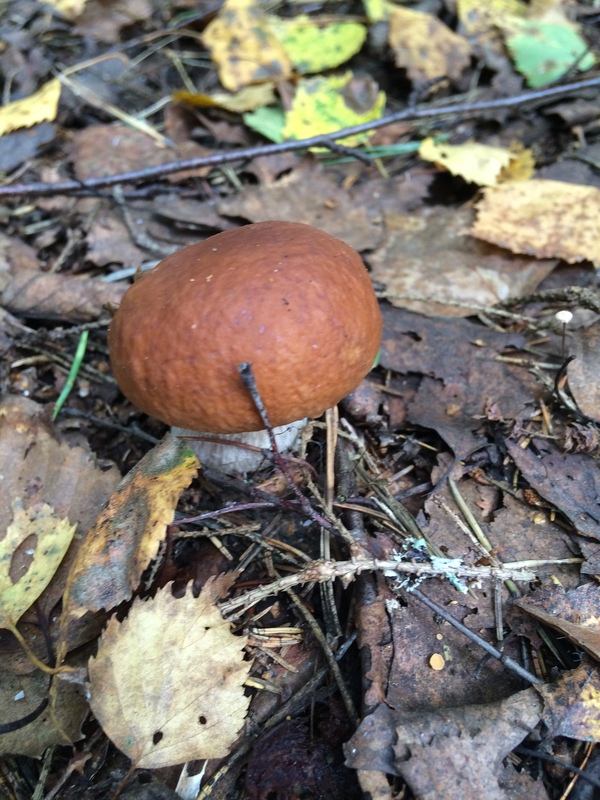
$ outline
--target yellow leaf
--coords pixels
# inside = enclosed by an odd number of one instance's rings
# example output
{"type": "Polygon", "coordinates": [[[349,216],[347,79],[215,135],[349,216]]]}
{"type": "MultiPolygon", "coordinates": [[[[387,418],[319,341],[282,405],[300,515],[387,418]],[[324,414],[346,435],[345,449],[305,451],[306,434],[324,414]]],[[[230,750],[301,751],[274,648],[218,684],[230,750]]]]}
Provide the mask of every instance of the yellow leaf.
{"type": "Polygon", "coordinates": [[[472,235],[515,252],[528,254],[543,258],[559,257],[571,264],[587,260],[600,267],[600,233],[598,220],[600,216],[600,189],[557,181],[543,180],[531,180],[506,183],[485,190],[484,198],[477,206],[477,219],[471,230],[472,235]]]}
{"type": "Polygon", "coordinates": [[[494,186],[503,179],[513,161],[518,161],[522,170],[525,163],[531,161],[531,156],[527,157],[524,152],[516,154],[509,149],[489,146],[473,142],[469,142],[461,145],[451,145],[443,143],[436,143],[432,137],[423,141],[419,149],[419,154],[424,160],[431,161],[446,168],[450,173],[463,177],[466,181],[475,183],[482,186],[494,186]]]}
{"type": "Polygon", "coordinates": [[[229,622],[223,619],[215,603],[210,581],[196,599],[189,586],[183,598],[173,598],[170,583],[152,599],[134,602],[126,619],[121,623],[113,616],[102,637],[96,657],[90,660],[89,671],[92,710],[106,734],[133,762],[136,767],[154,769],[197,759],[221,758],[227,755],[243,723],[250,699],[244,695],[244,686],[251,664],[242,657],[247,637],[232,635],[229,622]]]}
{"type": "Polygon", "coordinates": [[[67,18],[71,20],[75,19],[81,15],[86,5],[86,0],[45,0],[45,4],[52,6],[67,18]]]}
{"type": "Polygon", "coordinates": [[[282,46],[269,28],[268,22],[259,5],[251,0],[226,0],[216,17],[209,23],[203,35],[203,42],[211,52],[212,59],[217,65],[221,82],[226,89],[234,92],[250,84],[287,78],[291,76],[292,70],[290,61],[282,46]]]}
{"type": "Polygon", "coordinates": [[[431,14],[397,7],[390,14],[389,43],[394,53],[397,66],[405,68],[410,79],[418,86],[425,84],[430,80],[446,76],[452,80],[458,80],[464,69],[470,64],[470,46],[466,39],[458,35],[431,14]]]}
{"type": "Polygon", "coordinates": [[[168,434],[153,450],[149,451],[125,477],[111,496],[106,507],[98,516],[78,551],[68,577],[63,618],[65,622],[69,616],[77,618],[87,610],[111,609],[129,597],[139,584],[142,573],[156,556],[168,525],[172,522],[180,493],[191,482],[199,466],[197,458],[185,444],[168,434]]]}
{"type": "MultiPolygon", "coordinates": [[[[282,136],[287,139],[300,139],[322,134],[334,133],[342,128],[381,118],[385,105],[385,92],[376,92],[375,101],[370,109],[362,113],[353,109],[349,103],[351,101],[350,92],[353,76],[350,71],[343,75],[321,76],[299,81],[291,108],[286,115],[286,121],[282,136]]],[[[345,138],[342,142],[350,146],[366,142],[369,137],[369,133],[345,138]]]]}
{"type": "Polygon", "coordinates": [[[473,36],[482,42],[495,38],[497,33],[495,28],[502,25],[503,21],[512,16],[523,17],[527,15],[528,6],[521,0],[486,0],[485,4],[479,0],[457,0],[457,12],[461,25],[467,36],[473,36]]]}
{"type": "Polygon", "coordinates": [[[225,109],[233,113],[242,113],[273,104],[275,99],[274,83],[263,83],[243,88],[235,93],[216,92],[210,95],[199,93],[194,93],[183,90],[175,92],[173,96],[173,101],[187,104],[196,107],[216,107],[225,109]]]}
{"type": "Polygon", "coordinates": [[[542,696],[544,702],[543,719],[550,730],[552,736],[563,736],[583,741],[600,742],[600,678],[595,670],[582,666],[570,672],[563,673],[555,684],[535,686],[535,690],[542,696]]]}
{"type": "Polygon", "coordinates": [[[0,135],[25,127],[30,127],[41,122],[55,120],[61,88],[59,79],[53,79],[41,87],[37,92],[24,99],[10,103],[0,108],[0,135]]]}
{"type": "Polygon", "coordinates": [[[24,509],[21,500],[15,500],[12,505],[13,511],[13,522],[8,528],[5,536],[0,542],[0,627],[12,629],[26,610],[36,601],[53,577],[71,542],[76,526],[70,524],[68,519],[59,519],[50,505],[43,503],[24,509]],[[31,562],[18,569],[16,577],[11,574],[15,567],[13,560],[18,549],[29,537],[36,537],[36,541],[32,543],[33,552],[31,562]]]}

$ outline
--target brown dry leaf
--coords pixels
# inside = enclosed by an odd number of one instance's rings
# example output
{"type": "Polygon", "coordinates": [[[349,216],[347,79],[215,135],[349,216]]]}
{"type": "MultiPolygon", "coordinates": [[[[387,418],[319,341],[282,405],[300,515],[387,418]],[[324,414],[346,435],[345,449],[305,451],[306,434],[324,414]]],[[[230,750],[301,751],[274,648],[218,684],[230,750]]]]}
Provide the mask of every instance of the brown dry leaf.
{"type": "Polygon", "coordinates": [[[106,734],[132,761],[137,768],[161,768],[194,759],[220,758],[227,754],[243,724],[250,698],[245,696],[243,686],[252,665],[242,657],[247,638],[232,635],[229,622],[223,620],[214,600],[210,581],[196,599],[189,586],[184,597],[177,599],[171,594],[171,584],[158,591],[153,599],[135,601],[123,623],[113,617],[101,639],[96,658],[90,659],[89,670],[92,710],[106,734]]]}
{"type": "Polygon", "coordinates": [[[468,705],[458,708],[444,708],[429,712],[393,711],[383,703],[370,715],[363,720],[357,731],[345,747],[346,764],[356,769],[378,770],[403,777],[420,800],[437,800],[441,797],[459,796],[464,800],[505,800],[509,795],[502,786],[511,777],[502,770],[502,759],[527,736],[528,731],[535,727],[541,715],[542,702],[533,689],[527,689],[504,700],[484,705],[468,705]]]}
{"type": "Polygon", "coordinates": [[[339,187],[335,177],[320,165],[305,161],[302,168],[296,169],[286,176],[267,186],[251,187],[218,203],[219,212],[226,215],[243,217],[253,222],[258,222],[274,219],[301,222],[314,226],[340,239],[359,251],[374,248],[381,238],[381,220],[371,220],[366,206],[355,203],[350,192],[339,187]]]}
{"type": "Polygon", "coordinates": [[[412,373],[422,376],[415,395],[407,398],[409,419],[412,423],[435,429],[458,455],[464,456],[486,443],[486,436],[482,426],[487,406],[495,403],[504,419],[514,421],[530,404],[533,398],[542,397],[545,390],[526,369],[497,359],[504,349],[520,348],[526,342],[520,334],[492,331],[467,320],[454,318],[428,317],[385,306],[382,310],[384,323],[380,362],[381,366],[406,376],[412,373]]]}
{"type": "Polygon", "coordinates": [[[548,727],[548,737],[564,736],[583,741],[600,742],[600,677],[596,671],[583,666],[571,672],[563,673],[556,683],[534,687],[544,699],[543,719],[548,727]]]}
{"type": "Polygon", "coordinates": [[[568,341],[569,352],[576,357],[568,364],[568,379],[569,389],[574,398],[581,413],[596,422],[600,422],[600,323],[596,323],[587,328],[579,331],[568,341]]]}
{"type": "Polygon", "coordinates": [[[580,533],[595,540],[600,540],[600,477],[596,460],[585,453],[566,453],[550,440],[536,440],[535,451],[529,447],[525,449],[512,439],[506,439],[506,445],[509,453],[525,479],[544,499],[556,506],[580,533]]]}
{"type": "MultiPolygon", "coordinates": [[[[208,156],[211,152],[194,141],[180,141],[171,148],[161,147],[155,140],[145,133],[123,125],[115,125],[91,125],[75,133],[72,141],[70,157],[73,162],[77,178],[81,180],[106,177],[111,175],[134,171],[177,161],[183,159],[208,156]]],[[[211,168],[201,167],[196,169],[170,174],[169,179],[175,181],[191,176],[202,177],[208,174],[211,168]]]]}
{"type": "Polygon", "coordinates": [[[409,77],[417,87],[425,85],[428,81],[445,76],[454,81],[459,79],[463,71],[470,63],[470,46],[467,40],[455,33],[437,18],[431,14],[404,8],[393,7],[389,19],[389,43],[394,53],[397,66],[406,68],[409,77]]]}
{"type": "Polygon", "coordinates": [[[600,267],[600,190],[594,187],[582,186],[564,182],[544,180],[510,182],[485,190],[483,199],[477,206],[478,217],[471,230],[472,235],[515,252],[534,255],[540,258],[561,258],[571,264],[587,260],[600,267]]]}
{"type": "Polygon", "coordinates": [[[145,455],[120,483],[107,505],[94,522],[79,550],[70,572],[67,585],[64,618],[81,616],[88,610],[110,609],[130,597],[139,584],[142,573],[157,555],[167,527],[173,520],[179,495],[196,474],[199,464],[194,454],[183,442],[168,434],[160,443],[145,455]]]}
{"type": "Polygon", "coordinates": [[[386,216],[387,237],[383,245],[368,257],[373,280],[385,284],[386,297],[392,304],[432,316],[470,316],[473,312],[473,306],[492,306],[501,301],[533,291],[555,266],[555,261],[539,261],[527,257],[512,255],[496,247],[480,243],[467,234],[472,217],[470,212],[438,207],[410,215],[395,214],[386,216]]]}
{"type": "MultiPolygon", "coordinates": [[[[6,723],[21,719],[34,712],[48,696],[49,677],[38,669],[29,674],[19,675],[0,669],[0,721],[6,723]]],[[[46,708],[40,715],[26,725],[8,733],[0,734],[0,756],[13,755],[24,755],[39,759],[48,747],[65,744],[64,738],[51,716],[50,709],[46,708]]],[[[57,697],[53,710],[60,726],[73,742],[81,739],[81,726],[89,713],[89,707],[83,687],[74,683],[59,681],[57,697]]],[[[71,666],[75,666],[76,662],[71,661],[71,666]]]]}
{"type": "Polygon", "coordinates": [[[153,11],[152,4],[146,0],[95,0],[86,4],[83,12],[74,28],[74,32],[94,41],[116,43],[120,41],[120,32],[124,27],[132,25],[137,22],[145,22],[151,18],[153,11]]]}
{"type": "Polygon", "coordinates": [[[600,660],[600,588],[593,584],[585,584],[568,592],[557,586],[543,588],[522,599],[515,601],[516,605],[538,620],[558,631],[597,660],[600,660]]]}
{"type": "Polygon", "coordinates": [[[203,40],[218,68],[220,81],[227,90],[235,92],[248,85],[268,81],[275,81],[288,78],[292,75],[292,65],[283,47],[270,29],[262,7],[254,0],[226,0],[215,19],[211,21],[204,31],[203,40]]]}
{"type": "Polygon", "coordinates": [[[127,286],[113,283],[106,283],[97,279],[81,277],[74,277],[64,274],[23,270],[17,274],[11,275],[1,295],[1,304],[13,313],[45,318],[63,319],[75,322],[85,322],[98,319],[105,312],[106,306],[118,306],[127,286]]]}

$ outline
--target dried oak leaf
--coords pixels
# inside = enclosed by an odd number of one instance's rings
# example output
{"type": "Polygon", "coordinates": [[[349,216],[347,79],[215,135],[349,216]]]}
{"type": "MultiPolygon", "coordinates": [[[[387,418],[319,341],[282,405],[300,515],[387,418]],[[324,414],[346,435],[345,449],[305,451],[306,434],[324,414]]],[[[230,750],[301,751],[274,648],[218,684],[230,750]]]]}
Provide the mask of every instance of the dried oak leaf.
{"type": "Polygon", "coordinates": [[[173,521],[176,505],[180,494],[196,474],[199,464],[194,454],[184,443],[169,434],[138,463],[125,477],[112,495],[107,505],[94,522],[79,550],[68,577],[64,617],[78,618],[88,610],[110,609],[129,598],[139,583],[142,573],[156,556],[167,527],[173,521]]]}
{"type": "Polygon", "coordinates": [[[484,197],[477,207],[478,217],[471,230],[473,236],[508,249],[515,253],[534,255],[540,258],[561,258],[571,264],[587,260],[600,267],[600,229],[598,221],[600,214],[600,189],[563,182],[546,180],[509,182],[484,190],[484,197]]]}
{"type": "Polygon", "coordinates": [[[582,666],[577,669],[563,674],[556,683],[534,686],[544,700],[543,719],[549,729],[548,737],[562,736],[585,741],[600,742],[600,678],[597,672],[589,669],[589,666],[582,666]]]}
{"type": "Polygon", "coordinates": [[[139,768],[158,768],[194,760],[225,757],[243,724],[250,698],[244,695],[244,686],[251,664],[242,657],[247,638],[233,635],[228,622],[223,619],[214,601],[211,579],[196,599],[189,586],[184,596],[178,599],[172,595],[170,584],[158,591],[153,600],[135,600],[126,620],[120,622],[113,616],[102,637],[96,657],[90,660],[89,670],[92,710],[106,734],[139,768]]]}

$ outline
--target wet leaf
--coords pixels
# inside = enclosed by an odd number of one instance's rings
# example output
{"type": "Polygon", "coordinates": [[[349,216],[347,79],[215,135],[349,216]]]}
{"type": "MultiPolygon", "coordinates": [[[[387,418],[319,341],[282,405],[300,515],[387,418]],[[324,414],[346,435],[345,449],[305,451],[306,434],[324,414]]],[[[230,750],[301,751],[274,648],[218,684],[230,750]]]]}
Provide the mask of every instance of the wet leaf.
{"type": "Polygon", "coordinates": [[[581,667],[571,672],[563,673],[556,683],[534,687],[544,699],[543,719],[549,730],[548,737],[563,736],[585,741],[600,742],[600,677],[597,672],[586,667],[581,667]]]}
{"type": "Polygon", "coordinates": [[[46,83],[35,93],[23,99],[9,103],[0,108],[0,135],[22,128],[27,128],[45,121],[53,121],[56,117],[61,90],[61,85],[58,79],[52,79],[46,83]]]}
{"type": "Polygon", "coordinates": [[[69,574],[65,619],[70,615],[77,618],[88,610],[110,609],[130,597],[139,584],[142,573],[156,556],[167,527],[172,522],[180,493],[190,482],[197,472],[198,462],[194,454],[184,443],[169,434],[153,449],[125,476],[92,526],[80,548],[69,574]]]}
{"type": "Polygon", "coordinates": [[[516,601],[516,605],[538,620],[558,631],[595,659],[600,661],[600,588],[592,584],[586,584],[567,592],[557,586],[540,589],[527,597],[516,601]]]}
{"type": "Polygon", "coordinates": [[[528,254],[543,258],[559,257],[571,264],[587,260],[600,267],[600,237],[598,233],[598,218],[600,214],[600,192],[597,188],[550,180],[532,180],[506,183],[484,190],[484,197],[477,207],[477,219],[471,230],[472,235],[515,252],[528,254]]]}
{"type": "Polygon", "coordinates": [[[250,699],[244,695],[244,686],[251,664],[242,658],[246,638],[234,636],[216,606],[209,581],[198,598],[194,598],[190,586],[182,598],[174,598],[169,584],[152,599],[135,601],[126,619],[122,623],[113,617],[101,639],[97,656],[90,660],[89,670],[92,710],[108,737],[140,768],[159,768],[194,759],[220,758],[227,754],[243,723],[250,699]]]}
{"type": "Polygon", "coordinates": [[[182,103],[194,107],[207,107],[222,108],[233,113],[244,113],[267,106],[275,101],[274,83],[264,83],[245,87],[234,93],[216,92],[209,95],[202,93],[193,93],[186,90],[180,90],[174,93],[173,98],[174,102],[182,103]]]}

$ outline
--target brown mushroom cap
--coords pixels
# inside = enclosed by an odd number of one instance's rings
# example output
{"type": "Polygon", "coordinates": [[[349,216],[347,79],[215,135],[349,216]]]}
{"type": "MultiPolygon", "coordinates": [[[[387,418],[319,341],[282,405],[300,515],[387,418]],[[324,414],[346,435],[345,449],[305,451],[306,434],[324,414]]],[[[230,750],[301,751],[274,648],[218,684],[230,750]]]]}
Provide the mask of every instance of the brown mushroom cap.
{"type": "Polygon", "coordinates": [[[371,368],[380,344],[382,322],[379,308],[368,274],[357,252],[328,234],[304,224],[268,221],[221,233],[171,255],[130,287],[112,321],[108,336],[113,372],[122,391],[139,409],[169,424],[218,434],[257,430],[264,426],[236,367],[245,362],[251,362],[256,383],[273,427],[309,416],[318,416],[354,389],[371,368]]]}

